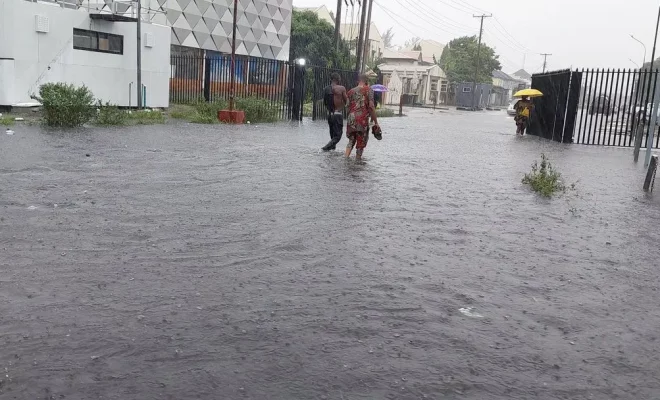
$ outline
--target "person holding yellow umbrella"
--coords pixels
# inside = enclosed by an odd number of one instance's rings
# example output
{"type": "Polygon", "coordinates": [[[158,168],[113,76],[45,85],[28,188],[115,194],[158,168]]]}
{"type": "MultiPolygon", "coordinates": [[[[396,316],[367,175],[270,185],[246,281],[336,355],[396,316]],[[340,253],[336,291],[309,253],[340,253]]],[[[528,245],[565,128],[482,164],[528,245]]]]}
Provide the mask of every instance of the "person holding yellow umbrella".
{"type": "Polygon", "coordinates": [[[539,97],[544,95],[541,92],[535,89],[525,89],[519,91],[514,94],[514,97],[518,97],[522,98],[513,106],[516,112],[515,120],[517,128],[516,134],[524,135],[532,111],[535,106],[531,100],[532,97],[539,97]]]}

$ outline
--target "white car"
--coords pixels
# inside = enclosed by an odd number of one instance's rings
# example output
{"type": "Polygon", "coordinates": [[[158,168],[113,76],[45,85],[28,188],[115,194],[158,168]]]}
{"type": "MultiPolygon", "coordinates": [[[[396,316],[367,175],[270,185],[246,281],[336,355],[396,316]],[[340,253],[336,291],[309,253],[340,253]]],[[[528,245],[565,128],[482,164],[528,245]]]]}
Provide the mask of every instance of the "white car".
{"type": "Polygon", "coordinates": [[[516,112],[514,108],[515,104],[519,100],[515,99],[511,101],[507,109],[507,114],[510,116],[515,116],[516,114],[516,112]]]}
{"type": "MultiPolygon", "coordinates": [[[[651,114],[650,110],[651,110],[653,105],[650,102],[646,107],[636,106],[635,109],[635,114],[641,117],[644,113],[645,115],[647,120],[651,120],[651,114]]],[[[660,109],[659,107],[656,111],[656,125],[660,125],[660,109]]]]}

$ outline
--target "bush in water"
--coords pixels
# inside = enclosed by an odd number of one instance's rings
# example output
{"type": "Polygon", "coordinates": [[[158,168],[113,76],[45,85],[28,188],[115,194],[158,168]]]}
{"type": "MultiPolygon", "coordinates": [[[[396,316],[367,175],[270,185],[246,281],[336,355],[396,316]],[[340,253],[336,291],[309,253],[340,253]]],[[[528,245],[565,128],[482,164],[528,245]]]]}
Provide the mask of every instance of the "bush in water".
{"type": "Polygon", "coordinates": [[[41,86],[39,90],[39,96],[32,96],[32,98],[40,102],[43,106],[44,120],[46,125],[56,127],[75,127],[83,125],[93,119],[96,113],[95,101],[93,93],[85,86],[77,87],[71,84],[59,83],[49,83],[41,86]]]}
{"type": "Polygon", "coordinates": [[[545,154],[542,153],[540,166],[536,160],[532,166],[532,169],[530,173],[526,174],[522,180],[522,183],[528,185],[536,192],[546,197],[551,197],[557,192],[562,192],[566,190],[565,186],[561,181],[561,174],[557,171],[554,168],[545,154]]]}

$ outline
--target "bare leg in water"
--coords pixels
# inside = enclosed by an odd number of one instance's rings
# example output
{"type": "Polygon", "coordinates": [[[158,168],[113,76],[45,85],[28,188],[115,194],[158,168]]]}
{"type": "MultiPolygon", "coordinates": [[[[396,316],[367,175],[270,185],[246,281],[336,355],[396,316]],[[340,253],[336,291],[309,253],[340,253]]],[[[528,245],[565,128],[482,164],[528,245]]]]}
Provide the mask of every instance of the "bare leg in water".
{"type": "Polygon", "coordinates": [[[346,146],[345,155],[346,158],[350,157],[351,154],[354,147],[356,143],[356,140],[353,138],[351,138],[346,146]]]}

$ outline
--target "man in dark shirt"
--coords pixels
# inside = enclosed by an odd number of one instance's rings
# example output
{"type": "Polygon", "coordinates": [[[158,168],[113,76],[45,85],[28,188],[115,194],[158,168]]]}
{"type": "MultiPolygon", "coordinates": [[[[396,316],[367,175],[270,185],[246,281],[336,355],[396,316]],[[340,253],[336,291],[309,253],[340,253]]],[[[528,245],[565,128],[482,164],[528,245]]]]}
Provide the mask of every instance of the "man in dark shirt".
{"type": "Polygon", "coordinates": [[[328,113],[328,121],[331,139],[329,143],[321,149],[325,151],[335,150],[338,142],[340,141],[343,134],[343,111],[348,100],[347,95],[346,88],[340,84],[341,82],[341,77],[336,73],[332,73],[331,78],[332,82],[330,86],[325,88],[324,100],[328,113]]]}

